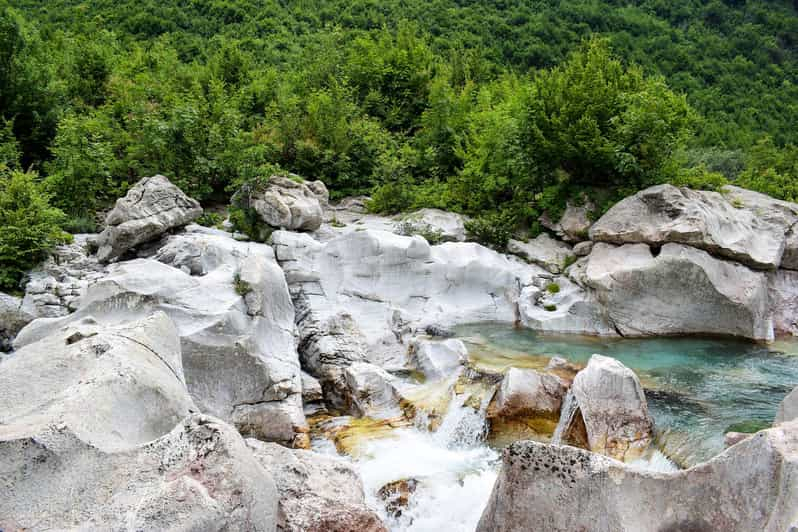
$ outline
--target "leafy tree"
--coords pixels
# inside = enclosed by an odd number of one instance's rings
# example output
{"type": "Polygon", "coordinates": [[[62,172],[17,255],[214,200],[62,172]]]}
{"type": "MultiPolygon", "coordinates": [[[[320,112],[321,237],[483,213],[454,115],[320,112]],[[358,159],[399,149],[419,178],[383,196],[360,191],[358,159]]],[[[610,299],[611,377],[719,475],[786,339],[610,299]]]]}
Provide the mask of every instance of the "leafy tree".
{"type": "Polygon", "coordinates": [[[35,174],[4,170],[0,178],[0,289],[13,290],[17,288],[24,273],[39,262],[55,245],[66,241],[70,237],[60,229],[60,224],[65,220],[64,214],[59,210],[50,206],[48,196],[37,183],[35,174]]]}

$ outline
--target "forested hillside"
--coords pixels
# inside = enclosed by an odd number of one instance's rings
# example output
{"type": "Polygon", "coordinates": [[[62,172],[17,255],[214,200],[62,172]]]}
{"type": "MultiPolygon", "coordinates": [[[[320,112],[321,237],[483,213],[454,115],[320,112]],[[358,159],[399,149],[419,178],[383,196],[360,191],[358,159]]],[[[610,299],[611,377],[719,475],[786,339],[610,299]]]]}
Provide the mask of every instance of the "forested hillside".
{"type": "MultiPolygon", "coordinates": [[[[260,0],[116,0],[0,0],[0,163],[5,181],[0,196],[17,187],[67,213],[60,218],[47,210],[48,228],[56,221],[67,230],[90,230],[93,216],[141,176],[162,172],[200,201],[224,202],[241,183],[283,170],[326,182],[335,196],[369,193],[375,210],[394,212],[421,206],[437,206],[474,215],[473,235],[500,247],[512,230],[535,232],[538,215],[562,208],[567,198],[586,193],[603,209],[620,195],[659,181],[713,189],[728,180],[787,199],[798,200],[798,14],[794,3],[782,1],[599,1],[525,2],[434,0],[309,0],[296,2],[260,0]]],[[[20,214],[0,211],[0,226],[20,214]]]]}

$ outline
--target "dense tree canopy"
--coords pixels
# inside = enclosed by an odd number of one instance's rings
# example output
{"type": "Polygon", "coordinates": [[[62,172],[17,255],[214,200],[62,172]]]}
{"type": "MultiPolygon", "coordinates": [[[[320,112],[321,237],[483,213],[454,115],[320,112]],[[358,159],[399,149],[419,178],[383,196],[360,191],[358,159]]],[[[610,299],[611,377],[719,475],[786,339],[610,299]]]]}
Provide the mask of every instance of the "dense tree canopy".
{"type": "Polygon", "coordinates": [[[534,230],[539,213],[561,209],[568,198],[587,193],[604,207],[620,195],[662,181],[713,188],[729,180],[788,199],[796,199],[798,125],[798,14],[792,2],[665,0],[524,2],[430,0],[309,0],[301,3],[266,0],[161,1],[91,0],[0,0],[0,166],[5,180],[16,170],[38,171],[37,187],[73,220],[101,210],[140,176],[162,172],[200,201],[226,201],[239,184],[282,168],[327,183],[334,197],[358,193],[372,193],[376,210],[395,211],[431,204],[475,215],[474,231],[500,244],[511,229],[534,230]]]}

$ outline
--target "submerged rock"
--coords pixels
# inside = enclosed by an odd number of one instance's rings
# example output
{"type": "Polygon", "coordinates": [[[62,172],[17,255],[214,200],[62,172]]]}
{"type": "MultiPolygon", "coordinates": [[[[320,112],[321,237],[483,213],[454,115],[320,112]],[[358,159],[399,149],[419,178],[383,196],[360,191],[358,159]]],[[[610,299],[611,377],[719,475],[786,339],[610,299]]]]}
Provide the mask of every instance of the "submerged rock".
{"type": "Polygon", "coordinates": [[[410,478],[391,482],[381,487],[378,491],[377,495],[385,504],[387,513],[392,517],[397,518],[401,516],[405,508],[409,505],[410,499],[417,489],[419,483],[418,479],[410,478]]]}
{"type": "Polygon", "coordinates": [[[514,254],[555,274],[560,273],[565,270],[569,262],[575,258],[574,252],[570,246],[549,236],[548,234],[543,233],[527,243],[510,238],[507,248],[510,253],[514,254]]]}
{"type": "Polygon", "coordinates": [[[583,448],[622,460],[637,458],[649,445],[653,436],[653,420],[649,414],[643,389],[635,373],[616,360],[608,357],[594,354],[584,369],[577,374],[563,404],[559,421],[552,441],[583,448]]]}
{"type": "Polygon", "coordinates": [[[576,448],[523,441],[512,444],[504,453],[502,466],[489,501],[477,528],[478,532],[495,532],[525,530],[567,531],[588,530],[596,532],[686,530],[721,530],[731,532],[761,530],[772,532],[791,530],[798,525],[798,423],[792,422],[757,434],[731,447],[714,459],[686,470],[670,473],[651,472],[576,448]]]}
{"type": "Polygon", "coordinates": [[[362,482],[358,474],[350,463],[339,458],[303,450],[293,450],[274,444],[248,438],[247,444],[262,467],[272,475],[275,481],[279,498],[279,507],[277,529],[286,532],[348,532],[352,531],[379,532],[387,531],[378,516],[366,505],[362,482]]]}
{"type": "Polygon", "coordinates": [[[673,243],[686,244],[724,258],[732,259],[752,268],[775,269],[781,264],[788,233],[798,220],[798,205],[774,199],[762,194],[731,186],[724,187],[723,193],[691,190],[664,184],[651,187],[626,198],[615,205],[590,228],[591,240],[619,244],[642,243],[657,246],[673,243]]]}
{"type": "MultiPolygon", "coordinates": [[[[0,428],[0,469],[3,473],[4,490],[0,502],[0,528],[7,530],[191,530],[215,531],[240,530],[270,532],[276,529],[278,495],[271,477],[254,458],[239,434],[229,425],[208,416],[195,415],[185,419],[172,430],[154,441],[120,451],[99,448],[84,439],[82,432],[69,425],[13,425],[0,428]]],[[[70,416],[87,416],[94,409],[88,405],[85,410],[70,411],[70,416]]],[[[134,414],[129,407],[127,415],[134,414]]]]}
{"type": "Polygon", "coordinates": [[[147,242],[174,228],[183,226],[197,218],[203,213],[198,202],[187,196],[164,176],[157,175],[152,177],[145,177],[135,184],[123,198],[118,199],[114,208],[106,218],[106,227],[98,239],[98,259],[102,262],[108,262],[119,257],[129,250],[140,244],[147,242]]]}

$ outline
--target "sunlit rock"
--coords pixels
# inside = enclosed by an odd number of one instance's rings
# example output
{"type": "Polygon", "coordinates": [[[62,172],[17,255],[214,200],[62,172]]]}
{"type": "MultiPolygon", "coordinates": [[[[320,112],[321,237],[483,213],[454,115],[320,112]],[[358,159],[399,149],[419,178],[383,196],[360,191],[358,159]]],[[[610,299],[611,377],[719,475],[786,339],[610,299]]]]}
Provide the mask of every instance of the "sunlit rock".
{"type": "Polygon", "coordinates": [[[102,262],[107,262],[117,258],[136,246],[149,241],[172,229],[186,225],[202,214],[202,209],[197,201],[187,196],[164,176],[158,175],[151,177],[145,177],[135,184],[123,198],[118,199],[114,208],[105,219],[106,227],[100,235],[97,242],[98,248],[97,257],[102,262]]]}
{"type": "Polygon", "coordinates": [[[593,355],[585,369],[577,374],[563,404],[559,421],[552,441],[584,448],[622,460],[634,458],[642,453],[649,445],[653,436],[653,421],[649,413],[643,389],[635,373],[616,360],[602,355],[593,355]]]}
{"type": "Polygon", "coordinates": [[[438,379],[453,375],[458,371],[467,360],[467,350],[462,341],[457,339],[433,340],[422,338],[416,338],[409,345],[409,360],[411,364],[431,379],[438,379]]]}
{"type": "Polygon", "coordinates": [[[563,242],[554,239],[545,233],[542,233],[532,240],[526,242],[510,239],[507,246],[509,252],[518,256],[529,262],[537,265],[555,274],[562,272],[575,257],[574,253],[571,247],[563,242]]]}

